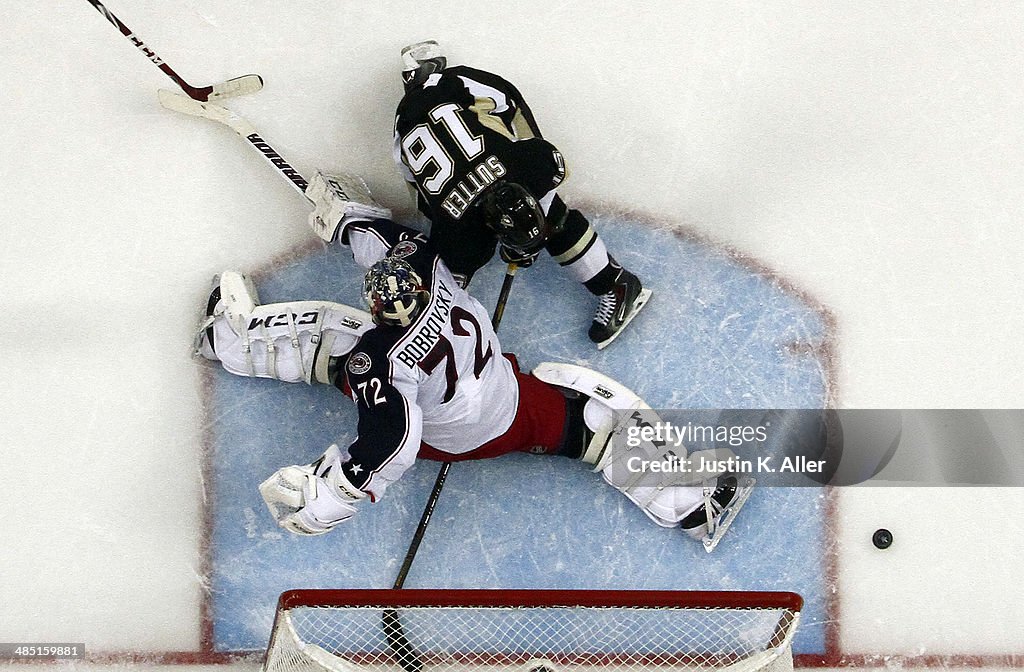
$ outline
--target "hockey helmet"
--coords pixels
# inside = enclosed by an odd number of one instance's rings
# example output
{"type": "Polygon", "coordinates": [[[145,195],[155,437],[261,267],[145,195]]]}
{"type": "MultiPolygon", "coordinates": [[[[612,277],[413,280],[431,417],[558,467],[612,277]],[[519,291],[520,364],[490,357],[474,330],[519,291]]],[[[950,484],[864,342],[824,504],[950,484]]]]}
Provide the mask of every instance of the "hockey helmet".
{"type": "Polygon", "coordinates": [[[375,324],[406,327],[412,324],[428,303],[431,297],[430,293],[419,276],[408,262],[398,257],[387,257],[372,266],[365,275],[363,293],[375,324]]]}
{"type": "Polygon", "coordinates": [[[437,42],[433,40],[428,40],[403,47],[401,53],[403,64],[402,78],[406,91],[423,83],[433,73],[442,71],[447,66],[446,58],[437,42]]]}
{"type": "Polygon", "coordinates": [[[549,228],[546,217],[539,203],[527,189],[518,183],[502,180],[491,185],[484,194],[481,202],[486,223],[498,236],[502,244],[514,250],[525,253],[537,252],[545,243],[549,234],[549,228]]]}

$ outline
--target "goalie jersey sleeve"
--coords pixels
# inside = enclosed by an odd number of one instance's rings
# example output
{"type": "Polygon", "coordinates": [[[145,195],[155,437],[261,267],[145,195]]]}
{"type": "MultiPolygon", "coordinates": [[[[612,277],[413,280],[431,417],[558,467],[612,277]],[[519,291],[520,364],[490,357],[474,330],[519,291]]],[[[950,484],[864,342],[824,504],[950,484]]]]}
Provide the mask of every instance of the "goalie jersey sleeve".
{"type": "Polygon", "coordinates": [[[354,261],[363,269],[368,269],[375,263],[383,259],[394,248],[402,242],[410,242],[420,246],[425,250],[432,249],[429,241],[425,235],[415,230],[386,219],[355,221],[346,227],[343,242],[349,246],[352,252],[354,261]]]}
{"type": "Polygon", "coordinates": [[[417,381],[413,378],[396,376],[387,353],[389,338],[364,338],[347,359],[345,371],[348,391],[358,408],[358,436],[348,449],[348,455],[343,467],[346,476],[352,484],[371,495],[375,500],[381,497],[390,483],[396,480],[412,465],[419,450],[422,428],[422,412],[417,403],[417,381]]]}
{"type": "Polygon", "coordinates": [[[359,416],[358,437],[351,445],[344,469],[352,484],[377,498],[413,464],[422,442],[443,453],[454,455],[468,452],[506,433],[515,418],[519,402],[519,389],[511,363],[503,357],[486,308],[460,288],[450,271],[419,234],[383,219],[352,231],[349,240],[358,261],[371,263],[388,254],[406,259],[430,288],[431,300],[410,327],[378,325],[364,335],[345,363],[345,375],[335,382],[356,401],[359,416]],[[396,240],[389,248],[384,245],[390,240],[396,240]]]}

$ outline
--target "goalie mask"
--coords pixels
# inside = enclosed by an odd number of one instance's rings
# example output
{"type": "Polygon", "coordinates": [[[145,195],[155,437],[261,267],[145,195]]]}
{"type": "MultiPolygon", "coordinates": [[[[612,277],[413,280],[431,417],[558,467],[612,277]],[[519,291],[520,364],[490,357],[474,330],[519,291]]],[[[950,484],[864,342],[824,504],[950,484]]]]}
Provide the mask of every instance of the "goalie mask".
{"type": "Polygon", "coordinates": [[[481,202],[486,223],[498,236],[502,244],[519,252],[530,253],[538,251],[545,243],[549,234],[547,220],[540,205],[530,192],[518,183],[506,181],[498,181],[484,193],[481,202]]]}
{"type": "Polygon", "coordinates": [[[398,257],[387,257],[372,266],[367,272],[364,279],[364,296],[375,324],[405,327],[411,325],[429,301],[431,296],[420,277],[408,262],[398,257]]]}

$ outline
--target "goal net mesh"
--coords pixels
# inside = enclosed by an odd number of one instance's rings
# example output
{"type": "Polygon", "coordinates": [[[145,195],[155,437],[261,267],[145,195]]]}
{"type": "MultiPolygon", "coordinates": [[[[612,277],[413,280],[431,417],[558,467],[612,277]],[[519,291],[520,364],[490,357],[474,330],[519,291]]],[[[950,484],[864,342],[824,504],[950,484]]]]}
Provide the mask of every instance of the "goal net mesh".
{"type": "MultiPolygon", "coordinates": [[[[675,601],[662,592],[657,605],[630,604],[620,596],[610,605],[596,593],[586,593],[586,605],[565,591],[546,605],[511,599],[509,604],[481,604],[467,597],[464,604],[457,604],[459,591],[444,591],[444,604],[408,604],[390,604],[385,600],[344,604],[343,596],[302,598],[299,593],[313,594],[321,591],[293,591],[291,605],[282,598],[265,664],[266,672],[446,672],[486,670],[497,672],[567,672],[598,669],[613,672],[725,669],[736,672],[765,669],[776,672],[792,669],[790,645],[799,617],[799,596],[784,594],[792,597],[759,605],[755,593],[728,593],[734,603],[739,594],[745,607],[734,604],[715,606],[706,592],[697,606],[687,604],[687,593],[675,593],[675,601]]],[[[436,591],[401,591],[405,599],[410,593],[436,591]]],[[[353,594],[360,591],[329,591],[353,594]]]]}

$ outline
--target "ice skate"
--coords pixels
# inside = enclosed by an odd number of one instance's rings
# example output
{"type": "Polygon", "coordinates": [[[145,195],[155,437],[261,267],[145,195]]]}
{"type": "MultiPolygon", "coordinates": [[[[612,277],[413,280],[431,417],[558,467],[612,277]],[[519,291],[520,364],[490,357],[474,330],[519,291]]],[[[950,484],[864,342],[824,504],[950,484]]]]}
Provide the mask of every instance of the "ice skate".
{"type": "Polygon", "coordinates": [[[680,522],[680,527],[691,537],[701,541],[706,551],[710,553],[714,550],[751,494],[756,479],[748,477],[739,477],[734,474],[725,474],[717,478],[717,486],[713,490],[709,487],[705,487],[705,501],[680,522]]]}
{"type": "Polygon", "coordinates": [[[602,296],[589,331],[589,338],[597,344],[598,349],[603,349],[609,345],[633,319],[646,304],[651,296],[651,290],[644,288],[637,276],[622,268],[612,289],[602,296]]]}
{"type": "Polygon", "coordinates": [[[224,271],[223,273],[214,275],[211,284],[211,289],[205,306],[201,313],[193,343],[193,356],[206,358],[215,361],[219,359],[216,354],[214,342],[213,325],[216,317],[226,312],[230,318],[242,313],[248,314],[260,303],[254,284],[246,275],[233,271],[224,271]]]}
{"type": "Polygon", "coordinates": [[[216,274],[211,281],[211,289],[206,303],[200,313],[193,342],[193,357],[200,357],[216,361],[217,357],[213,345],[213,325],[217,314],[223,312],[223,302],[221,301],[220,274],[216,274]]]}

